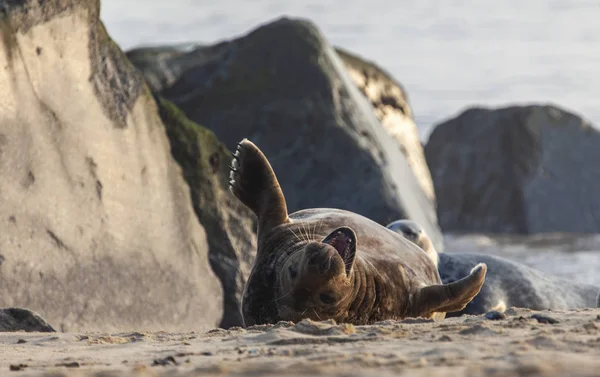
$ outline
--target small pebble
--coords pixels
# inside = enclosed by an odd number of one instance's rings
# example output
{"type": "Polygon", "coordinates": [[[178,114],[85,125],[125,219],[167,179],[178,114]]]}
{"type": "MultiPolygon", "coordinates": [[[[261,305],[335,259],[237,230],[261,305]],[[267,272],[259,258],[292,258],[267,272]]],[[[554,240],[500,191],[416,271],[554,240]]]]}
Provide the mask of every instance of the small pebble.
{"type": "Polygon", "coordinates": [[[533,314],[531,317],[531,318],[536,319],[539,323],[554,324],[559,323],[559,321],[551,317],[540,314],[533,314]]]}
{"type": "Polygon", "coordinates": [[[489,320],[500,320],[507,319],[507,315],[504,313],[497,311],[491,311],[485,314],[485,318],[489,320]]]}
{"type": "Polygon", "coordinates": [[[69,363],[59,363],[54,366],[59,367],[76,368],[78,368],[80,367],[80,364],[77,362],[71,362],[69,363]]]}
{"type": "Polygon", "coordinates": [[[593,322],[591,322],[584,325],[583,328],[589,331],[593,331],[600,330],[600,324],[593,322]]]}
{"type": "Polygon", "coordinates": [[[11,370],[9,371],[20,371],[24,370],[27,366],[26,364],[19,364],[17,365],[10,365],[9,369],[11,370]]]}
{"type": "Polygon", "coordinates": [[[174,357],[172,356],[168,356],[168,357],[161,359],[155,359],[153,362],[152,366],[160,366],[173,365],[177,365],[177,363],[174,357]]]}

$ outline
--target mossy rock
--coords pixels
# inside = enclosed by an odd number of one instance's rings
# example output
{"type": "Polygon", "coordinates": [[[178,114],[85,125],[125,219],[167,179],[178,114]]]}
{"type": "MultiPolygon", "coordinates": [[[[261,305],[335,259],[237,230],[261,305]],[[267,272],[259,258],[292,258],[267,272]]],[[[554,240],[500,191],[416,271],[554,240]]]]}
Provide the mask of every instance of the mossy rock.
{"type": "Polygon", "coordinates": [[[194,209],[200,222],[206,230],[209,246],[209,257],[213,270],[220,279],[223,286],[224,300],[224,314],[220,326],[225,328],[244,325],[240,310],[241,298],[246,280],[256,251],[255,216],[231,194],[228,188],[229,164],[231,160],[231,155],[227,148],[219,141],[213,132],[191,121],[184,113],[168,100],[157,97],[159,113],[166,128],[171,145],[171,151],[174,158],[182,168],[184,177],[189,185],[194,209]]]}
{"type": "Polygon", "coordinates": [[[205,331],[218,325],[223,315],[222,287],[209,262],[209,242],[193,208],[189,187],[171,153],[169,140],[153,99],[142,76],[108,35],[99,17],[99,0],[13,0],[0,4],[0,24],[3,42],[0,47],[0,90],[3,94],[0,110],[0,209],[0,264],[0,307],[27,308],[39,313],[61,331],[205,331]]]}

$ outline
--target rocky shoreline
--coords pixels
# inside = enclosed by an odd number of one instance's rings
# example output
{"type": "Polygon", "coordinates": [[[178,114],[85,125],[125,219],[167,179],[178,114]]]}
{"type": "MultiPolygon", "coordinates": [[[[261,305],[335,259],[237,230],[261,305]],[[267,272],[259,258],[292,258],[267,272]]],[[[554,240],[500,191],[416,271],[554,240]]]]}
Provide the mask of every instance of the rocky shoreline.
{"type": "MultiPolygon", "coordinates": [[[[250,138],[267,153],[285,191],[290,212],[307,207],[337,207],[360,213],[384,225],[399,218],[410,218],[422,224],[440,252],[448,245],[444,235],[492,234],[539,240],[557,233],[575,234],[600,232],[600,171],[595,166],[600,147],[600,132],[581,117],[557,106],[544,104],[493,109],[472,108],[436,126],[425,146],[420,142],[406,88],[375,63],[331,45],[316,25],[305,19],[282,18],[264,23],[245,35],[209,45],[139,47],[125,53],[110,38],[99,18],[99,0],[19,0],[3,5],[0,86],[4,94],[0,107],[0,226],[0,288],[0,331],[38,331],[40,327],[59,331],[48,339],[69,339],[82,332],[167,331],[166,339],[178,339],[176,333],[242,326],[240,299],[256,251],[255,218],[228,190],[229,153],[242,138],[250,138]],[[26,307],[34,312],[14,312],[26,307]]],[[[42,336],[9,333],[0,337],[8,346],[15,336],[42,336]]],[[[211,332],[234,337],[249,329],[211,332]]],[[[440,324],[422,324],[429,332],[439,331],[440,324]]],[[[551,349],[568,350],[568,340],[551,349]]],[[[502,364],[514,356],[506,354],[499,359],[502,364]]],[[[472,346],[484,347],[485,340],[472,346]]],[[[600,252],[594,245],[589,253],[600,252]]]]}

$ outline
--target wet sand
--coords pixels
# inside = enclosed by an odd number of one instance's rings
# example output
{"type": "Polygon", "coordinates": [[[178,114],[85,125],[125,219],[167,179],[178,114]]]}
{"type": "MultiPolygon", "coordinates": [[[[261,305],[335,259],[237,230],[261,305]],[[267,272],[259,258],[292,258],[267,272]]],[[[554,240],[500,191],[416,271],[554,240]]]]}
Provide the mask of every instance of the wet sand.
{"type": "Polygon", "coordinates": [[[140,332],[116,334],[84,333],[1,333],[0,375],[31,376],[187,376],[213,375],[256,376],[262,375],[311,376],[520,376],[525,375],[548,376],[597,376],[600,369],[600,308],[571,311],[536,311],[508,308],[506,319],[491,320],[481,316],[468,316],[436,322],[420,319],[383,322],[368,326],[337,325],[331,322],[313,322],[308,320],[295,324],[284,322],[274,325],[211,331],[204,333],[148,333],[140,332]],[[546,316],[559,322],[550,324],[531,317],[535,314],[546,316]]]}

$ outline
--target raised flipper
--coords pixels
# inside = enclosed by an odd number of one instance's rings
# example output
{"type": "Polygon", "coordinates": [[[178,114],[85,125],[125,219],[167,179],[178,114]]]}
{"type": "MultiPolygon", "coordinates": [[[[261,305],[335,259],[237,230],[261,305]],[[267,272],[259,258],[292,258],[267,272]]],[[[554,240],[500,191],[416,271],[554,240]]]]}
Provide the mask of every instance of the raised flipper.
{"type": "Polygon", "coordinates": [[[238,145],[233,157],[230,175],[230,191],[257,216],[259,232],[268,230],[278,225],[289,222],[285,198],[272,167],[263,153],[256,145],[247,139],[243,139],[238,145]]]}
{"type": "Polygon", "coordinates": [[[422,316],[425,317],[429,316],[433,313],[439,313],[454,312],[462,310],[480,291],[484,283],[487,270],[486,264],[480,263],[474,267],[469,275],[457,281],[448,284],[434,285],[421,288],[415,293],[409,311],[411,316],[416,317],[422,316]]]}

